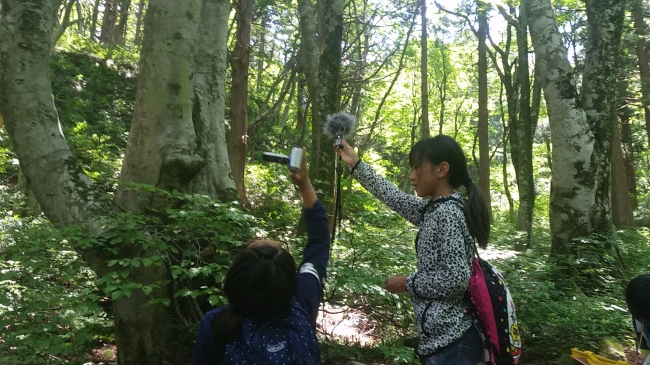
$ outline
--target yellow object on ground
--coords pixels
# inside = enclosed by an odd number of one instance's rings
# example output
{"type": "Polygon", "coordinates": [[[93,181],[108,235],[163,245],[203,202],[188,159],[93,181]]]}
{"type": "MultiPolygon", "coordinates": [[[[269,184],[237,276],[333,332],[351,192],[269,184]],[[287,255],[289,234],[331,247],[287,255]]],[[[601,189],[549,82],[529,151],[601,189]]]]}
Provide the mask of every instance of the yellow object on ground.
{"type": "Polygon", "coordinates": [[[588,351],[582,351],[573,347],[571,357],[576,360],[586,365],[627,365],[626,361],[613,360],[597,355],[592,352],[588,351]]]}

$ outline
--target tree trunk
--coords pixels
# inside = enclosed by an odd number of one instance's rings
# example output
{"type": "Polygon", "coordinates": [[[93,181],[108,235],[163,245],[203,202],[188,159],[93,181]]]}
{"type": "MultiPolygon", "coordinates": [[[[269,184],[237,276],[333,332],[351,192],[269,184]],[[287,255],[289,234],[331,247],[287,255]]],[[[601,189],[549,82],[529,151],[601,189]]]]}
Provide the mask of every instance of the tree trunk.
{"type": "Polygon", "coordinates": [[[509,140],[509,128],[507,124],[503,106],[503,87],[502,85],[500,96],[500,102],[501,118],[503,127],[502,142],[503,147],[502,170],[503,186],[504,190],[508,203],[509,208],[508,213],[509,220],[511,220],[514,215],[514,209],[515,205],[510,190],[510,186],[508,174],[508,153],[507,149],[509,140]]]}
{"type": "Polygon", "coordinates": [[[104,12],[102,21],[102,25],[99,40],[106,45],[109,45],[113,43],[117,19],[117,0],[105,0],[104,7],[104,12]]]}
{"type": "Polygon", "coordinates": [[[84,23],[83,14],[81,0],[75,0],[76,5],[77,25],[77,29],[79,37],[83,36],[83,29],[84,31],[83,24],[84,23]]]}
{"type": "Polygon", "coordinates": [[[487,204],[491,220],[492,214],[490,188],[490,163],[488,131],[489,116],[488,107],[487,58],[487,48],[486,44],[487,30],[487,12],[486,5],[479,1],[478,20],[478,51],[479,55],[478,66],[478,83],[479,91],[478,102],[479,106],[478,125],[479,153],[479,187],[487,204]]]}
{"type": "Polygon", "coordinates": [[[620,110],[619,115],[621,126],[621,139],[623,146],[623,151],[625,168],[625,172],[628,189],[632,207],[634,209],[638,209],[638,204],[637,187],[635,165],[636,167],[636,160],[631,128],[629,107],[626,101],[625,105],[620,110]]]}
{"type": "Polygon", "coordinates": [[[201,16],[201,26],[199,30],[199,42],[196,60],[196,68],[193,79],[194,90],[192,119],[197,133],[197,149],[205,155],[206,165],[192,180],[190,190],[194,193],[204,194],[222,201],[238,200],[237,192],[235,183],[232,176],[228,154],[225,127],[225,103],[226,95],[225,86],[227,62],[227,42],[228,16],[230,12],[230,2],[226,0],[204,0],[201,16]]]}
{"type": "MultiPolygon", "coordinates": [[[[144,34],[135,104],[127,149],[120,180],[151,185],[167,190],[185,191],[189,183],[206,163],[198,148],[196,131],[192,119],[193,76],[201,0],[193,0],[180,3],[173,0],[151,0],[145,20],[144,34]],[[176,16],[183,13],[187,16],[176,16]]],[[[119,186],[115,196],[116,203],[128,211],[140,212],[152,208],[159,208],[166,203],[159,201],[150,193],[137,191],[119,186]]]]}
{"type": "Polygon", "coordinates": [[[422,119],[421,132],[422,138],[430,137],[430,128],[428,114],[428,62],[427,41],[428,41],[427,32],[426,0],[421,0],[421,21],[422,25],[421,34],[421,88],[422,110],[422,119]]]}
{"type": "Polygon", "coordinates": [[[141,38],[142,20],[143,14],[144,12],[145,0],[140,0],[138,7],[138,10],[136,14],[136,20],[137,18],[135,33],[135,37],[134,42],[136,46],[139,46],[141,42],[141,38]]]}
{"type": "Polygon", "coordinates": [[[16,215],[23,217],[35,217],[41,214],[41,208],[36,199],[31,189],[28,184],[24,174],[19,170],[18,177],[18,182],[17,187],[18,191],[22,192],[25,197],[25,203],[24,207],[16,208],[16,215]]]}
{"type": "Polygon", "coordinates": [[[263,58],[265,54],[267,23],[267,15],[265,11],[261,15],[261,23],[259,37],[259,49],[257,57],[257,69],[256,92],[260,94],[263,84],[264,62],[263,58]]]}
{"type": "MultiPolygon", "coordinates": [[[[531,107],[531,91],[528,56],[528,24],[525,12],[520,10],[519,19],[519,26],[517,33],[518,61],[517,75],[520,91],[518,124],[516,133],[518,176],[517,182],[519,195],[519,205],[516,229],[522,238],[522,242],[518,242],[525,249],[532,248],[532,236],[533,216],[535,201],[535,191],[533,157],[533,146],[537,120],[536,116],[539,108],[539,92],[531,107]]],[[[536,90],[540,90],[537,82],[536,84],[536,90]]]]}
{"type": "Polygon", "coordinates": [[[612,108],[614,121],[613,125],[614,129],[613,134],[611,168],[612,183],[611,188],[612,214],[612,221],[616,228],[621,229],[634,226],[634,217],[627,184],[627,180],[625,172],[625,166],[621,141],[621,136],[617,119],[618,117],[615,108],[612,108]]]}
{"type": "Polygon", "coordinates": [[[309,104],[306,89],[306,83],[304,75],[298,75],[297,88],[298,88],[296,108],[297,109],[296,118],[296,128],[299,132],[299,136],[295,144],[297,146],[302,146],[304,138],[306,133],[308,108],[309,104]]]}
{"type": "Polygon", "coordinates": [[[642,100],[648,140],[648,146],[650,146],[650,65],[647,47],[646,34],[644,19],[644,2],[641,0],[631,0],[632,10],[635,32],[637,36],[636,43],[636,48],[637,60],[640,73],[641,82],[642,100]]]}
{"type": "Polygon", "coordinates": [[[588,27],[588,40],[586,48],[585,68],[581,94],[587,122],[594,136],[594,153],[591,161],[595,169],[595,200],[597,209],[595,213],[596,223],[595,230],[602,233],[611,233],[613,228],[611,216],[611,163],[614,120],[612,110],[618,105],[616,81],[619,70],[618,63],[625,11],[625,0],[593,0],[587,9],[588,27]]]}
{"type": "Polygon", "coordinates": [[[552,5],[550,0],[525,0],[525,8],[548,112],[553,147],[552,154],[552,170],[551,197],[549,213],[552,238],[551,254],[563,256],[571,256],[577,253],[577,238],[589,236],[594,231],[608,232],[611,225],[611,217],[609,213],[609,181],[612,128],[611,109],[615,99],[616,56],[619,50],[623,16],[623,1],[613,0],[594,0],[588,8],[589,27],[585,73],[583,77],[583,100],[579,100],[566,50],[559,32],[552,5]]]}
{"type": "Polygon", "coordinates": [[[253,0],[239,0],[235,2],[237,27],[236,32],[236,43],[232,55],[231,68],[230,111],[229,156],[230,164],[236,187],[241,201],[244,206],[249,206],[244,182],[246,153],[248,138],[248,77],[250,53],[250,40],[253,6],[253,0]]]}
{"type": "MultiPolygon", "coordinates": [[[[301,38],[299,64],[299,68],[303,70],[305,76],[302,82],[306,83],[308,96],[306,97],[301,93],[299,93],[300,97],[299,103],[305,119],[307,118],[307,106],[311,101],[312,109],[312,119],[320,120],[318,113],[321,109],[318,106],[319,101],[317,97],[319,84],[318,81],[318,73],[320,60],[319,57],[319,50],[316,35],[316,14],[311,0],[299,0],[298,5],[300,21],[299,19],[301,38]]],[[[299,90],[304,90],[304,88],[299,87],[299,90]]],[[[298,114],[299,120],[302,120],[298,114]]]]}
{"type": "MultiPolygon", "coordinates": [[[[3,14],[0,29],[0,58],[4,70],[0,75],[0,111],[27,181],[46,215],[57,228],[80,223],[90,227],[91,233],[98,232],[97,219],[101,214],[114,213],[115,207],[100,199],[91,182],[74,159],[64,139],[53,102],[49,76],[49,54],[53,24],[51,2],[47,0],[36,1],[2,0],[3,14]]],[[[169,190],[187,191],[190,181],[204,164],[205,158],[197,153],[196,140],[201,141],[192,122],[193,70],[201,9],[201,1],[150,0],[151,10],[147,16],[133,120],[121,178],[124,182],[146,184],[169,190]]],[[[165,285],[146,294],[140,290],[131,291],[131,296],[113,301],[115,327],[118,350],[118,362],[122,364],[162,364],[170,334],[168,325],[171,317],[168,308],[159,304],[151,304],[150,300],[171,297],[165,285]]],[[[158,252],[141,252],[142,248],[124,244],[114,256],[97,247],[79,248],[79,252],[101,278],[107,273],[106,260],[111,258],[162,253],[158,252]]],[[[153,194],[128,190],[124,183],[119,185],[114,202],[128,210],[137,213],[164,206],[165,201],[153,199],[153,194]]],[[[128,279],[136,283],[157,285],[170,279],[165,265],[132,268],[128,279]]],[[[228,14],[226,2],[210,16],[217,22],[228,14]]]]}
{"type": "MultiPolygon", "coordinates": [[[[99,14],[99,7],[101,0],[95,0],[93,10],[91,23],[90,28],[90,40],[93,41],[95,40],[97,29],[97,22],[99,14]]],[[[143,1],[145,0],[140,0],[143,1]]]]}
{"type": "MultiPolygon", "coordinates": [[[[194,89],[192,81],[202,1],[150,0],[150,8],[144,20],[144,36],[139,68],[136,100],[126,153],[120,179],[124,182],[151,185],[164,190],[188,191],[191,181],[205,165],[205,157],[197,144],[200,139],[192,119],[194,89]]],[[[147,305],[150,298],[170,298],[165,285],[148,295],[139,290],[132,292],[130,297],[113,301],[119,364],[161,364],[165,355],[165,345],[171,339],[169,331],[170,317],[169,308],[159,305],[147,305]]],[[[114,202],[128,212],[146,212],[150,209],[160,209],[170,204],[165,198],[145,191],[129,189],[127,184],[119,184],[114,202]]],[[[132,270],[132,281],[144,284],[159,283],[170,279],[165,265],[151,266],[132,270]]]]}
{"type": "Polygon", "coordinates": [[[113,42],[119,45],[125,45],[125,38],[128,22],[128,18],[131,4],[131,0],[123,0],[120,2],[119,17],[119,22],[118,22],[114,33],[113,42]]]}
{"type": "MultiPolygon", "coordinates": [[[[359,44],[357,48],[358,66],[356,77],[356,82],[353,89],[351,106],[350,109],[351,114],[355,116],[357,121],[357,125],[361,124],[361,119],[363,114],[362,97],[363,81],[366,76],[367,61],[370,48],[369,43],[370,35],[367,27],[361,28],[359,22],[355,22],[356,31],[359,36],[360,44],[362,38],[363,45],[359,44]]],[[[362,12],[361,14],[355,14],[356,16],[360,16],[365,19],[367,12],[368,1],[364,0],[362,12]]]]}
{"type": "MultiPolygon", "coordinates": [[[[2,18],[0,25],[0,62],[3,68],[0,74],[0,113],[3,117],[5,127],[11,140],[22,171],[44,213],[56,227],[61,227],[90,220],[96,212],[103,210],[103,205],[95,198],[93,185],[80,167],[74,163],[74,159],[61,132],[58,116],[53,103],[50,81],[49,66],[53,17],[50,0],[24,2],[20,0],[2,0],[2,18]]],[[[101,262],[85,256],[91,262],[101,262]]]]}
{"type": "Polygon", "coordinates": [[[64,14],[61,22],[56,28],[52,36],[52,41],[51,52],[53,52],[55,48],[57,42],[64,33],[67,28],[71,25],[70,18],[71,11],[74,5],[75,5],[75,1],[71,0],[65,5],[64,14]]]}
{"type": "Polygon", "coordinates": [[[442,64],[442,70],[443,76],[442,81],[439,86],[439,98],[440,102],[439,123],[439,134],[443,134],[443,129],[445,114],[445,110],[447,97],[447,93],[448,85],[447,87],[448,77],[448,56],[446,52],[446,47],[444,43],[437,38],[436,43],[437,47],[440,49],[442,64]]]}
{"type": "Polygon", "coordinates": [[[343,0],[322,0],[323,9],[322,16],[324,48],[319,60],[318,79],[319,84],[312,116],[312,145],[309,172],[317,192],[324,202],[329,213],[334,201],[335,155],[332,145],[334,140],[321,134],[323,124],[327,115],[335,113],[339,110],[339,83],[342,51],[341,47],[343,26],[343,0]]]}

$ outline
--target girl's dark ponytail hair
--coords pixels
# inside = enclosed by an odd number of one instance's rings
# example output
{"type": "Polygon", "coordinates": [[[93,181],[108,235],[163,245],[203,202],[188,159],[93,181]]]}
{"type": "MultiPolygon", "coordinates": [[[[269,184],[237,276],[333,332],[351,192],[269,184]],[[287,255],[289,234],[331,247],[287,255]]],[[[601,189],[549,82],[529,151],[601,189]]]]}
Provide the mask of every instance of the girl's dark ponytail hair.
{"type": "Polygon", "coordinates": [[[459,144],[451,137],[444,135],[437,135],[436,137],[424,138],[419,141],[413,146],[409,155],[409,162],[412,167],[419,166],[426,160],[435,166],[446,161],[449,165],[448,181],[455,190],[461,186],[466,188],[468,195],[464,211],[467,225],[471,235],[478,242],[479,246],[483,248],[487,247],[490,231],[490,219],[488,207],[479,188],[472,181],[469,175],[465,154],[459,144]]]}
{"type": "Polygon", "coordinates": [[[292,299],[297,289],[297,280],[296,265],[292,256],[287,251],[268,244],[261,244],[254,247],[244,249],[237,257],[227,272],[224,283],[223,290],[231,306],[216,316],[212,323],[213,343],[218,352],[223,352],[227,343],[235,339],[238,330],[246,318],[257,318],[264,319],[280,317],[289,311],[292,299]]]}

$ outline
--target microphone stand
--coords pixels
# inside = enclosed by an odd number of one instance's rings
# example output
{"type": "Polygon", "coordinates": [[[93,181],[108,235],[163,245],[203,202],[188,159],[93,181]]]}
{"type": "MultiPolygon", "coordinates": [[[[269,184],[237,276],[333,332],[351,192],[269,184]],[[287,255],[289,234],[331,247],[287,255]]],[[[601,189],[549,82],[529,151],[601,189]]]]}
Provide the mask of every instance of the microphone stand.
{"type": "MultiPolygon", "coordinates": [[[[341,178],[343,170],[342,163],[342,159],[340,153],[337,160],[336,175],[336,188],[335,207],[333,219],[334,223],[332,231],[331,244],[333,244],[336,235],[337,225],[338,223],[339,237],[340,240],[341,220],[341,178]]],[[[338,146],[339,150],[342,146],[338,146]]]]}

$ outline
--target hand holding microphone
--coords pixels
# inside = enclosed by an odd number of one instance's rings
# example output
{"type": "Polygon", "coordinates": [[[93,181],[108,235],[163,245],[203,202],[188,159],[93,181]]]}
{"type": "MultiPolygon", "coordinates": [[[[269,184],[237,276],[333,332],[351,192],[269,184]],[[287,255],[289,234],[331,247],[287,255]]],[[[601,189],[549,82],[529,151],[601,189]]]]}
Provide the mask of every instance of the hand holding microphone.
{"type": "Polygon", "coordinates": [[[301,162],[299,168],[294,170],[290,170],[289,175],[292,180],[297,187],[302,191],[307,190],[312,188],[311,181],[308,172],[306,161],[306,147],[302,147],[301,151],[302,155],[301,162]]]}
{"type": "Polygon", "coordinates": [[[340,147],[337,148],[336,144],[334,144],[334,148],[341,157],[342,161],[346,163],[348,166],[352,167],[358,163],[359,158],[353,148],[344,140],[343,140],[340,147]]]}

